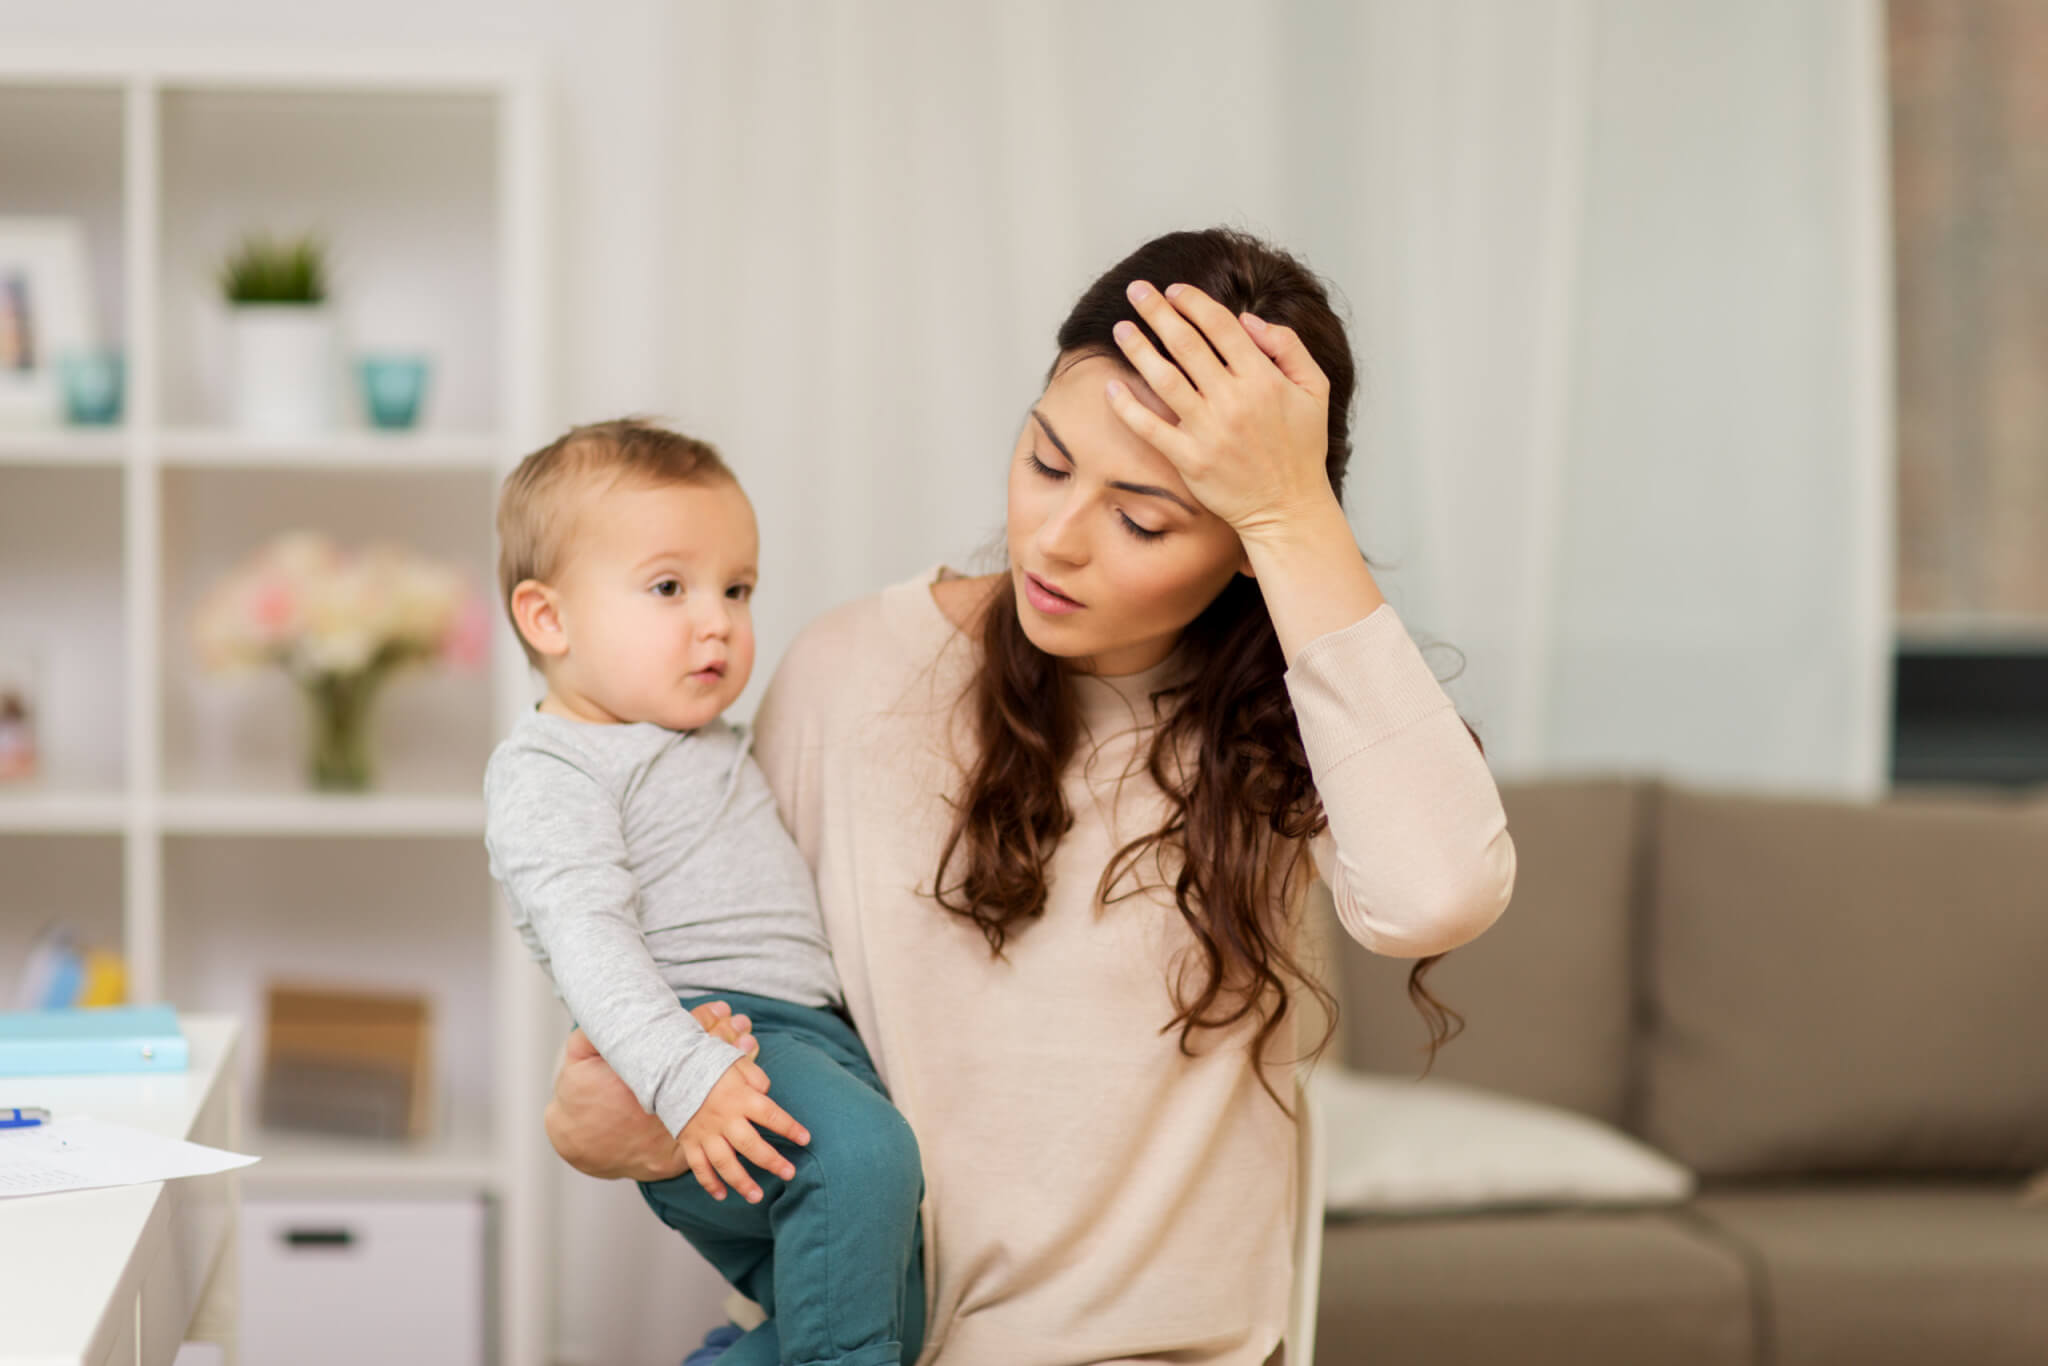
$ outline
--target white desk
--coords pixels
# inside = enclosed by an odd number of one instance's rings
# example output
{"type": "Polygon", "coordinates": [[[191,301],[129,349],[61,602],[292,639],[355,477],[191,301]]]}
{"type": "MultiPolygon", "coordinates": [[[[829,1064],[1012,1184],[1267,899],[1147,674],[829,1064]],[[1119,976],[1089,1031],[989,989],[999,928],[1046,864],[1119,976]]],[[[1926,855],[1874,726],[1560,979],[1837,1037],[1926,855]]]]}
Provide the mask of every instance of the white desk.
{"type": "MultiPolygon", "coordinates": [[[[0,1366],[166,1366],[188,1338],[219,1342],[231,1360],[235,1257],[231,1245],[239,1188],[238,1172],[168,1182],[0,1200],[0,1366]]],[[[239,1086],[232,1062],[241,1026],[228,1016],[188,1015],[180,1017],[192,1054],[187,1072],[79,1077],[0,1078],[6,1104],[41,1105],[59,1115],[85,1114],[231,1150],[239,1141],[239,1086]]]]}

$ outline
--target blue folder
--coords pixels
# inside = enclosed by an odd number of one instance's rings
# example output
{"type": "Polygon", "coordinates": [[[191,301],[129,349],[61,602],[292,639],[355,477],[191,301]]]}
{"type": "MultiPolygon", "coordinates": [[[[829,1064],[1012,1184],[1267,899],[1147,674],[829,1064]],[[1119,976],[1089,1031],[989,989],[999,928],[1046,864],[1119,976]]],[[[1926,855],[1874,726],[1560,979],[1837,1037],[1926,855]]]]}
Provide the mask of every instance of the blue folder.
{"type": "Polygon", "coordinates": [[[189,1050],[173,1007],[165,1005],[0,1012],[0,1077],[13,1076],[182,1071],[189,1066],[189,1050]]]}

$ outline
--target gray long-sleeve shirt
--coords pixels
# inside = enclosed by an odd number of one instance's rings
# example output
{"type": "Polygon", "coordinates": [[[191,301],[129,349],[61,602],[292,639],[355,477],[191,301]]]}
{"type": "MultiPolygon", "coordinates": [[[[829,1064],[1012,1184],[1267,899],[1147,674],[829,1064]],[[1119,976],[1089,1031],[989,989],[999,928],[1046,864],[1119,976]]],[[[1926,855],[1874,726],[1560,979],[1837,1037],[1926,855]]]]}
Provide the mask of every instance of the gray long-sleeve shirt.
{"type": "Polygon", "coordinates": [[[705,1032],[678,1003],[678,995],[737,990],[808,1006],[837,1005],[842,999],[809,868],[782,823],[745,733],[719,720],[689,733],[647,724],[589,724],[536,711],[524,715],[494,751],[485,771],[486,841],[492,874],[506,889],[521,936],[600,1055],[673,1134],[681,1129],[741,1051],[705,1032]]]}

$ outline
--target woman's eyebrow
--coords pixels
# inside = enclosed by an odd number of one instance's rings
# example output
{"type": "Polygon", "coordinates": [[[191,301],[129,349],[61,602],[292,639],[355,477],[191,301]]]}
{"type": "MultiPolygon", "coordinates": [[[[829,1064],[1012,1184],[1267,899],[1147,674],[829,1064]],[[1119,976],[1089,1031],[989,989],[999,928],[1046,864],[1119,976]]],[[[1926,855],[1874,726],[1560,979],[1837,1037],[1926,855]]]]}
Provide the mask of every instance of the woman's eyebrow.
{"type": "MultiPolygon", "coordinates": [[[[1109,481],[1109,487],[1138,494],[1163,498],[1175,504],[1192,515],[1197,515],[1197,509],[1176,494],[1166,488],[1123,481],[1109,481]]],[[[1054,445],[1071,464],[1079,466],[1070,450],[1038,409],[1032,408],[1031,414],[1054,445]]]]}

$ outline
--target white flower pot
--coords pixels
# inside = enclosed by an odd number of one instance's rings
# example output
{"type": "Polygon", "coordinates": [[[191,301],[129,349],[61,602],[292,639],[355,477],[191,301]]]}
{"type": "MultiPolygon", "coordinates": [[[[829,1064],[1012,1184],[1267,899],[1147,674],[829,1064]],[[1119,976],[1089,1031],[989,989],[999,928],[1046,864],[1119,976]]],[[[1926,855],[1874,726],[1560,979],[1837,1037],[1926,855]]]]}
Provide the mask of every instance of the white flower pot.
{"type": "Polygon", "coordinates": [[[241,304],[231,308],[234,364],[232,401],[235,426],[244,431],[272,435],[301,435],[329,431],[334,425],[338,361],[333,320],[327,307],[298,304],[241,304]]]}

